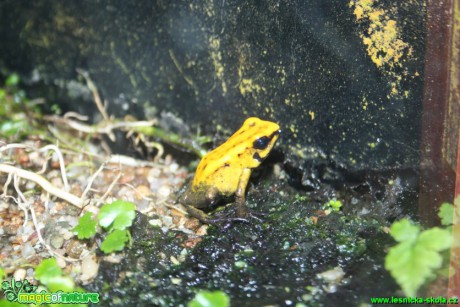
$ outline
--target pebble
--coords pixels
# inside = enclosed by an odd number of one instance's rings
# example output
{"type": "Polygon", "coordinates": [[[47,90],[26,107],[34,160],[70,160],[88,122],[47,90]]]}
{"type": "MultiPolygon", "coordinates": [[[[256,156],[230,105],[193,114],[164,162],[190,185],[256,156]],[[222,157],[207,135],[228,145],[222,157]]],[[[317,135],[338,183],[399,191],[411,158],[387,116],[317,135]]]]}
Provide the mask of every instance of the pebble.
{"type": "Polygon", "coordinates": [[[170,187],[168,186],[162,186],[158,189],[158,193],[159,197],[163,198],[167,198],[170,195],[171,191],[170,187]]]}
{"type": "Polygon", "coordinates": [[[22,247],[22,249],[21,253],[23,258],[27,258],[32,256],[36,254],[35,250],[31,245],[30,243],[26,242],[22,247]]]}
{"type": "Polygon", "coordinates": [[[64,239],[62,235],[58,234],[53,234],[50,239],[50,244],[53,248],[58,249],[62,247],[64,242],[64,239]]]}
{"type": "Polygon", "coordinates": [[[81,278],[83,282],[88,281],[92,279],[97,276],[99,265],[95,260],[95,256],[90,255],[82,259],[81,270],[82,274],[81,278]]]}
{"type": "Polygon", "coordinates": [[[17,270],[16,270],[13,275],[15,280],[17,281],[21,281],[25,279],[26,275],[26,270],[21,268],[17,270]]]}
{"type": "Polygon", "coordinates": [[[86,245],[80,241],[78,240],[73,240],[69,242],[69,243],[66,247],[66,253],[72,258],[79,258],[82,252],[86,249],[86,245]]]}

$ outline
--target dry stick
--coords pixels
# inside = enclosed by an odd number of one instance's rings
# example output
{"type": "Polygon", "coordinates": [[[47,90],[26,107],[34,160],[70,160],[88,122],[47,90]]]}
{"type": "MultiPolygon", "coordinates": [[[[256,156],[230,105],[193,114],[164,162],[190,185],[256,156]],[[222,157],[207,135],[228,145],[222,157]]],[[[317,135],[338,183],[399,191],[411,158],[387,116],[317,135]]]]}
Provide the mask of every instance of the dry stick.
{"type": "Polygon", "coordinates": [[[0,147],[0,152],[1,152],[5,151],[9,149],[20,148],[29,148],[29,146],[24,144],[14,143],[10,143],[12,144],[8,144],[1,146],[0,147]]]}
{"type": "Polygon", "coordinates": [[[103,196],[99,199],[95,205],[98,206],[101,204],[111,191],[116,183],[121,178],[122,174],[121,171],[112,182],[108,188],[107,189],[103,196]]]}
{"type": "Polygon", "coordinates": [[[96,105],[99,111],[105,120],[109,120],[109,117],[105,108],[105,107],[102,102],[100,97],[96,86],[91,79],[88,72],[81,69],[77,69],[77,71],[86,81],[88,89],[92,92],[93,98],[96,105]]]}
{"type": "MultiPolygon", "coordinates": [[[[154,204],[157,205],[162,205],[170,209],[173,209],[178,211],[185,215],[188,215],[188,213],[177,206],[170,204],[169,204],[164,200],[162,200],[154,204]]],[[[123,185],[131,189],[132,190],[144,200],[149,201],[154,201],[154,199],[144,195],[137,190],[133,185],[127,183],[123,183],[123,185]]],[[[147,212],[146,210],[145,212],[141,212],[143,213],[147,212]]]]}
{"type": "Polygon", "coordinates": [[[84,199],[86,198],[86,195],[89,191],[90,190],[94,180],[104,168],[105,166],[105,162],[101,164],[101,165],[95,173],[91,176],[89,181],[85,189],[82,194],[81,198],[84,199]]]}
{"type": "Polygon", "coordinates": [[[63,118],[68,118],[66,119],[74,118],[81,121],[86,121],[90,118],[88,116],[77,113],[78,112],[68,111],[70,112],[66,112],[63,116],[63,118]]]}
{"type": "Polygon", "coordinates": [[[75,195],[59,189],[53,185],[43,177],[35,173],[18,168],[11,165],[1,163],[0,166],[0,172],[17,175],[18,176],[25,179],[30,180],[36,183],[41,186],[44,190],[57,197],[62,199],[79,208],[83,208],[83,200],[75,195]]]}
{"type": "MultiPolygon", "coordinates": [[[[46,248],[51,255],[56,256],[70,262],[74,262],[79,261],[79,259],[71,258],[66,257],[59,254],[54,251],[51,246],[48,245],[43,238],[41,234],[41,231],[36,218],[35,213],[33,209],[33,206],[31,206],[23,194],[18,185],[19,179],[19,177],[15,175],[14,178],[14,184],[16,192],[22,200],[23,203],[27,206],[31,213],[32,219],[34,225],[35,231],[36,229],[38,239],[42,245],[46,248]]],[[[19,201],[17,205],[21,207],[20,202],[19,201]]]]}
{"type": "Polygon", "coordinates": [[[4,185],[3,190],[2,197],[6,197],[7,189],[10,183],[11,183],[12,177],[13,176],[12,173],[9,173],[6,181],[4,185]]]}
{"type": "Polygon", "coordinates": [[[131,128],[146,127],[150,127],[157,121],[139,121],[131,122],[127,121],[111,122],[109,120],[105,121],[100,124],[96,125],[89,125],[70,118],[66,118],[55,116],[44,116],[43,119],[52,122],[60,124],[64,124],[73,129],[87,134],[104,134],[108,136],[111,140],[115,141],[115,136],[113,130],[119,129],[122,130],[128,130],[131,128]]]}
{"type": "Polygon", "coordinates": [[[61,173],[62,178],[64,186],[65,191],[69,191],[70,190],[67,178],[65,167],[64,159],[62,154],[60,150],[56,145],[51,144],[45,146],[40,149],[39,148],[39,152],[46,151],[49,149],[54,150],[56,154],[58,157],[61,173]]]}
{"type": "Polygon", "coordinates": [[[25,214],[23,228],[27,224],[28,220],[28,210],[30,207],[30,206],[27,201],[27,200],[20,190],[19,187],[19,177],[16,175],[14,175],[14,187],[18,194],[20,198],[21,200],[22,198],[22,203],[26,205],[28,207],[25,207],[22,205],[20,200],[18,200],[16,201],[19,208],[23,210],[25,214]]]}
{"type": "MultiPolygon", "coordinates": [[[[62,154],[60,150],[57,146],[52,144],[48,145],[45,146],[39,149],[36,149],[30,146],[24,144],[16,143],[12,143],[0,147],[0,152],[6,151],[6,150],[10,149],[19,148],[28,149],[40,152],[42,152],[50,150],[54,150],[56,154],[58,157],[59,162],[61,171],[61,175],[63,182],[65,191],[69,191],[69,187],[67,178],[66,173],[63,155],[62,154]]],[[[38,173],[43,173],[46,169],[46,162],[42,168],[42,170],[38,173]]]]}

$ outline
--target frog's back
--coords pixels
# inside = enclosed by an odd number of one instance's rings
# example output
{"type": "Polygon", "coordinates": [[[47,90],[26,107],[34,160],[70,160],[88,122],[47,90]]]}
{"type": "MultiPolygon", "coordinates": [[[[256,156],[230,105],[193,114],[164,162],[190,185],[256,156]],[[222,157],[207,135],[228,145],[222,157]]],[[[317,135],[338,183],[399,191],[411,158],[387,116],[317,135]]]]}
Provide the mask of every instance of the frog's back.
{"type": "Polygon", "coordinates": [[[230,194],[236,191],[243,170],[258,167],[271,149],[279,134],[279,126],[275,123],[261,120],[252,116],[246,120],[241,128],[237,131],[224,143],[203,157],[198,166],[195,175],[193,186],[198,187],[209,186],[213,186],[221,193],[226,194],[230,194]],[[265,137],[269,139],[268,145],[262,149],[254,146],[256,140],[265,137]]]}

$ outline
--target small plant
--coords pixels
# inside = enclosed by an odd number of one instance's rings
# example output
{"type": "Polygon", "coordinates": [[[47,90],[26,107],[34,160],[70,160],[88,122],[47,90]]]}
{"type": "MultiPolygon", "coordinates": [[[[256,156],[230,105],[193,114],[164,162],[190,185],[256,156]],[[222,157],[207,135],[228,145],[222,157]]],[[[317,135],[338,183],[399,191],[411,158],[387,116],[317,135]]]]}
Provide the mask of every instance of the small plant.
{"type": "Polygon", "coordinates": [[[35,272],[35,276],[37,280],[38,280],[52,292],[62,291],[66,292],[70,292],[75,290],[75,284],[73,280],[69,277],[62,274],[62,270],[57,264],[56,258],[49,258],[44,260],[36,267],[35,272]]]}
{"type": "Polygon", "coordinates": [[[40,281],[43,286],[38,287],[29,283],[28,279],[22,280],[15,280],[13,276],[10,281],[1,281],[2,290],[6,300],[0,300],[0,306],[25,306],[18,303],[18,298],[21,294],[28,293],[43,293],[43,287],[52,292],[58,292],[63,291],[67,292],[76,291],[81,291],[81,289],[75,287],[75,283],[70,277],[63,275],[61,268],[58,266],[55,258],[50,258],[42,261],[35,269],[35,278],[40,281]],[[37,292],[37,288],[42,289],[41,292],[37,292]]]}
{"type": "Polygon", "coordinates": [[[407,219],[403,219],[394,223],[390,229],[390,235],[399,243],[390,248],[385,260],[385,267],[390,273],[408,297],[412,297],[416,295],[418,289],[426,282],[435,277],[435,271],[441,268],[443,262],[443,258],[441,252],[451,247],[451,233],[449,230],[436,227],[422,231],[420,225],[415,225],[407,219]]]}
{"type": "Polygon", "coordinates": [[[40,112],[35,102],[27,99],[24,91],[19,89],[18,85],[20,81],[19,75],[13,73],[4,81],[4,86],[0,88],[0,137],[17,139],[27,136],[32,131],[40,131],[35,124],[35,118],[40,117],[40,112]]]}
{"type": "Polygon", "coordinates": [[[336,199],[337,198],[331,198],[327,203],[323,205],[324,211],[326,214],[327,215],[328,215],[333,212],[337,212],[340,211],[340,210],[343,205],[341,201],[336,199]]]}
{"type": "Polygon", "coordinates": [[[221,291],[212,291],[214,292],[209,291],[201,290],[196,295],[194,299],[187,304],[188,307],[225,307],[230,306],[230,300],[227,294],[221,291]]]}
{"type": "MultiPolygon", "coordinates": [[[[129,241],[131,237],[128,229],[132,224],[135,217],[135,205],[130,202],[117,200],[110,204],[107,204],[102,207],[97,217],[100,225],[109,233],[101,245],[101,250],[105,253],[109,253],[123,250],[127,241],[129,241]]],[[[87,211],[80,219],[78,225],[72,230],[76,232],[79,239],[88,239],[92,237],[96,234],[97,221],[93,220],[91,213],[87,211]]]]}
{"type": "Polygon", "coordinates": [[[441,224],[445,226],[449,226],[453,224],[454,212],[454,206],[451,204],[447,203],[443,203],[440,208],[439,211],[438,216],[439,216],[441,220],[441,224]]]}

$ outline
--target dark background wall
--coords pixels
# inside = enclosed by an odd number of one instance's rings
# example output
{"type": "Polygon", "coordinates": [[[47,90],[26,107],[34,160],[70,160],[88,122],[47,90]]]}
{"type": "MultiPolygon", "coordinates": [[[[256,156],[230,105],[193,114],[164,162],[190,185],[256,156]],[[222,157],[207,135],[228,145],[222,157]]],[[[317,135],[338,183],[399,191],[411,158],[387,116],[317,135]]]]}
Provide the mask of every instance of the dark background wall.
{"type": "Polygon", "coordinates": [[[54,103],[60,103],[64,110],[75,110],[81,113],[94,114],[93,105],[77,80],[76,68],[87,70],[109,104],[109,113],[119,116],[130,114],[140,117],[152,117],[168,110],[182,119],[194,129],[199,126],[207,133],[213,133],[219,125],[231,132],[238,128],[247,116],[256,116],[278,122],[284,130],[279,145],[287,158],[299,167],[312,160],[334,161],[351,169],[372,169],[418,167],[420,140],[420,121],[423,79],[425,24],[425,1],[344,1],[340,0],[244,1],[225,0],[189,1],[60,1],[40,0],[34,1],[2,0],[0,5],[0,66],[3,74],[18,70],[32,90],[47,96],[54,103]]]}

